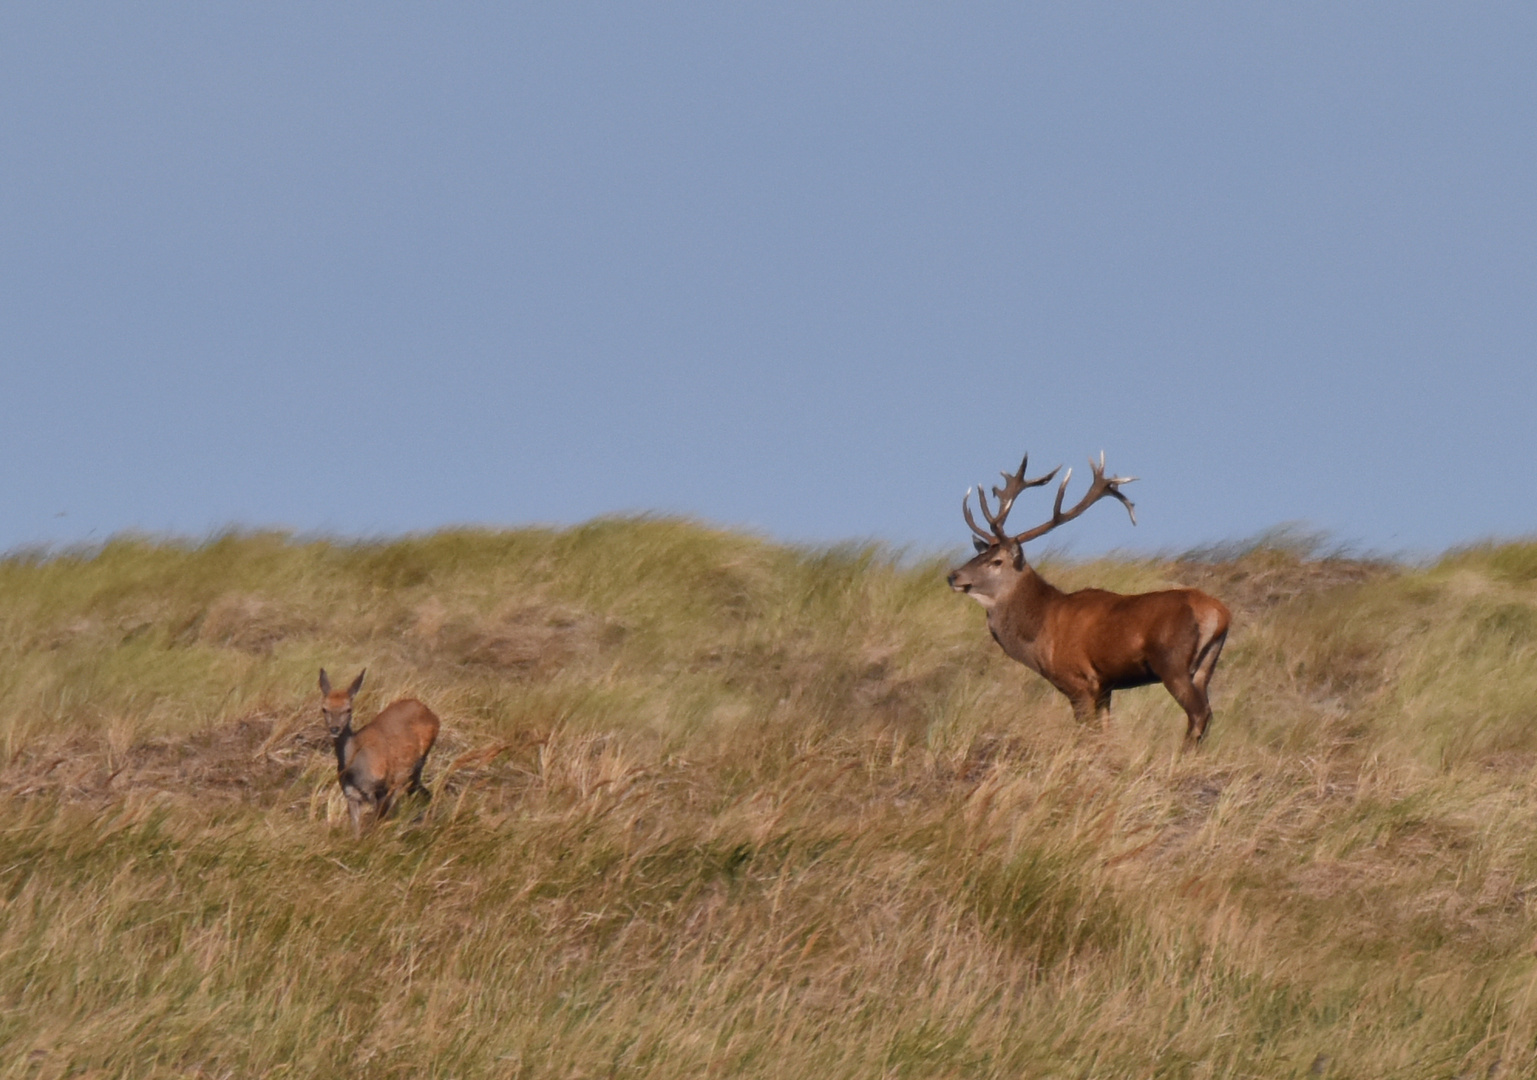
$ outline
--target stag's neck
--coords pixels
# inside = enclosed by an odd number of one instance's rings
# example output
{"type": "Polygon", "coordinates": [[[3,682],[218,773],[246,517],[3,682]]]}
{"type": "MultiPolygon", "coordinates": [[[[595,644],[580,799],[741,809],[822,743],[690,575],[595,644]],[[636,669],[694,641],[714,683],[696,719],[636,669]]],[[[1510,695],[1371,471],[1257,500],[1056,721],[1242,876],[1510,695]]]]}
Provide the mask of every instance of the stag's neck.
{"type": "MultiPolygon", "coordinates": [[[[1027,563],[1014,587],[989,610],[988,617],[989,627],[1000,643],[1013,642],[1032,648],[1044,630],[1050,607],[1064,595],[1038,574],[1027,563]]],[[[1017,657],[1030,665],[1032,660],[1023,657],[1017,657]]]]}
{"type": "Polygon", "coordinates": [[[334,748],[337,760],[339,773],[345,771],[350,761],[354,732],[349,722],[334,739],[334,748]]]}

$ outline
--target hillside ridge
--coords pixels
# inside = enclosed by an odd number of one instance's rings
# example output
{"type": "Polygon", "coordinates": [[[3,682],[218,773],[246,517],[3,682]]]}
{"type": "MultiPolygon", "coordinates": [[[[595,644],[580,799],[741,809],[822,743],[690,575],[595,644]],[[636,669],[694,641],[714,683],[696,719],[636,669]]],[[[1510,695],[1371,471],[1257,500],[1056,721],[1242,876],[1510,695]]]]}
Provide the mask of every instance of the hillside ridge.
{"type": "Polygon", "coordinates": [[[907,558],[874,544],[802,549],[668,519],[607,519],[569,530],[457,531],[367,543],[237,533],[194,544],[119,537],[96,550],[0,559],[0,795],[7,807],[0,859],[0,1076],[339,1075],[365,1070],[441,1076],[1485,1076],[1537,1069],[1533,1000],[1537,827],[1537,543],[1483,544],[1415,567],[1261,544],[1210,557],[1046,561],[1041,571],[1062,588],[1202,587],[1234,609],[1234,629],[1214,682],[1215,724],[1199,752],[1178,754],[1183,714],[1158,686],[1119,694],[1107,724],[1079,727],[1052,688],[997,652],[975,606],[945,589],[946,561],[907,558]],[[316,670],[369,671],[359,722],[406,693],[428,702],[444,722],[425,777],[435,794],[353,843],[319,715],[316,670]]]}

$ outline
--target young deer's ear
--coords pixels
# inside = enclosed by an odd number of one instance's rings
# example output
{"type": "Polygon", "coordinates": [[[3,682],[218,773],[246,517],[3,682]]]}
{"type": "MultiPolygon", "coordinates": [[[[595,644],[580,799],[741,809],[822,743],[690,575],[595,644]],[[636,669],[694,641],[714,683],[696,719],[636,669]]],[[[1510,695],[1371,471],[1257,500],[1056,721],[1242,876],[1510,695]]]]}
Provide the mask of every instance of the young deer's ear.
{"type": "Polygon", "coordinates": [[[355,697],[359,691],[363,683],[366,672],[364,668],[353,682],[348,691],[348,695],[349,701],[355,697]]]}
{"type": "Polygon", "coordinates": [[[327,696],[331,693],[331,685],[325,669],[321,668],[319,675],[319,687],[322,695],[327,696]]]}

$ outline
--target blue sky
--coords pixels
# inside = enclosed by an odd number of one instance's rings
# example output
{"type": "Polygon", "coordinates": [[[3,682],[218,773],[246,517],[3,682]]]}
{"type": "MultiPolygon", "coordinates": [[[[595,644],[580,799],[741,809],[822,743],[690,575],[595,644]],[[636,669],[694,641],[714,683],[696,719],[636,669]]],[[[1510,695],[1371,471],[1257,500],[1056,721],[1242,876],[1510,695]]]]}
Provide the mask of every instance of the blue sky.
{"type": "MultiPolygon", "coordinates": [[[[1056,534],[1076,550],[1166,550],[1249,535],[1294,520],[1374,550],[1426,553],[1482,538],[1537,533],[1537,354],[1537,9],[1519,5],[491,5],[91,5],[15,2],[0,14],[0,547],[100,539],[126,528],[197,536],[232,525],[371,535],[467,524],[569,523],[624,510],[681,513],[794,541],[873,537],[926,549],[965,546],[960,493],[1029,453],[1041,470],[1105,449],[1112,469],[1137,476],[1138,528],[1107,504],[1056,534]]],[[[1021,530],[1050,512],[1042,492],[1015,510],[1021,530]]]]}

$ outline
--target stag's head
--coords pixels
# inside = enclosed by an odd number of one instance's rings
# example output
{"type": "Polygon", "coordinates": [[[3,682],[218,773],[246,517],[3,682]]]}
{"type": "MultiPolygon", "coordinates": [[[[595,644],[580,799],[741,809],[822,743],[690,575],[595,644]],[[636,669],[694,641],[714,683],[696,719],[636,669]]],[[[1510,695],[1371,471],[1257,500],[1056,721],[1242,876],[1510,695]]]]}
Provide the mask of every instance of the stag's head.
{"type": "Polygon", "coordinates": [[[350,727],[353,709],[353,701],[362,686],[366,669],[361,672],[346,690],[333,690],[327,673],[321,668],[319,678],[319,685],[322,695],[321,709],[323,717],[330,735],[334,738],[339,737],[343,731],[350,727]]]}
{"type": "Polygon", "coordinates": [[[1089,490],[1073,508],[1064,512],[1062,505],[1072,469],[1064,475],[1057,491],[1051,520],[1017,535],[1009,535],[1003,527],[1016,498],[1025,489],[1050,483],[1061,466],[1036,479],[1025,479],[1027,454],[1016,474],[1002,473],[1005,485],[991,489],[999,507],[995,513],[990,509],[985,493],[978,488],[978,503],[989,528],[985,530],[976,523],[970,508],[970,488],[963,500],[963,516],[974,534],[973,542],[979,554],[949,574],[947,580],[952,589],[969,595],[988,609],[1009,592],[1027,570],[1023,545],[1076,517],[1101,498],[1108,496],[1123,502],[1135,525],[1134,505],[1117,488],[1137,478],[1106,477],[1103,452],[1098,462],[1090,461],[1094,478],[1089,490]]]}
{"type": "Polygon", "coordinates": [[[947,580],[952,589],[970,596],[987,608],[991,608],[1000,598],[1008,593],[1025,568],[1022,546],[1006,542],[996,542],[990,545],[977,540],[978,555],[949,574],[947,580]]]}

